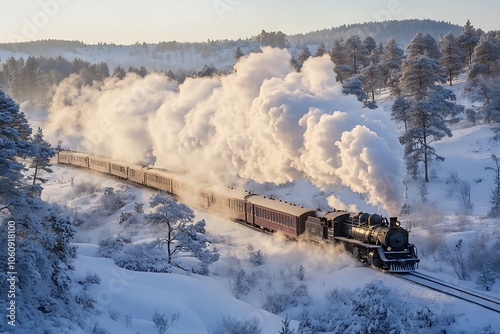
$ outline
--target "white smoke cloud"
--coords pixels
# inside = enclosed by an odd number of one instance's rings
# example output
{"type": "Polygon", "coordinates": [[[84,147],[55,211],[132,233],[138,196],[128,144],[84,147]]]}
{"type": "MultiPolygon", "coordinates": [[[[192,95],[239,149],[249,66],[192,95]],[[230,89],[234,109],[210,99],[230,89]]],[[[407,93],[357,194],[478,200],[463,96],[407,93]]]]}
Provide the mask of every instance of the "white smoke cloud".
{"type": "Polygon", "coordinates": [[[72,147],[133,162],[146,159],[149,150],[156,159],[156,165],[173,170],[189,171],[195,175],[208,177],[228,184],[250,179],[259,182],[282,183],[296,179],[305,179],[320,187],[349,187],[352,191],[364,194],[369,204],[382,206],[392,214],[399,212],[403,190],[402,149],[396,136],[395,126],[386,113],[380,110],[364,109],[355,97],[342,94],[342,86],[336,82],[332,64],[328,57],[312,58],[305,62],[299,74],[290,67],[290,54],[285,50],[264,48],[262,53],[254,53],[242,58],[231,75],[211,78],[189,78],[180,86],[159,74],[151,74],[143,78],[129,74],[123,81],[111,78],[101,85],[77,88],[78,78],[72,77],[62,82],[57,89],[45,131],[56,139],[61,138],[72,147]]]}

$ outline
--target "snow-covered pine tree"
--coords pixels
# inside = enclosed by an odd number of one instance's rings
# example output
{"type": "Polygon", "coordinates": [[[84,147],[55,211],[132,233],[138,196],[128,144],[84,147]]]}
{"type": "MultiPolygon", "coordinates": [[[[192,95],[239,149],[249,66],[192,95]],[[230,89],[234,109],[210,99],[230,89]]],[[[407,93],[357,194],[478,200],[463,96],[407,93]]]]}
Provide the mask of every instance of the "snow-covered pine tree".
{"type": "Polygon", "coordinates": [[[482,32],[476,30],[468,19],[461,33],[458,37],[458,44],[463,50],[466,56],[466,62],[471,65],[472,59],[472,55],[476,46],[479,42],[480,37],[482,32]]]}
{"type": "MultiPolygon", "coordinates": [[[[436,83],[442,83],[447,80],[442,74],[437,60],[428,56],[425,50],[423,55],[414,55],[404,60],[402,68],[401,85],[404,96],[410,103],[410,120],[408,130],[400,139],[401,143],[405,146],[405,156],[408,169],[415,179],[421,162],[424,166],[424,178],[427,183],[429,179],[428,167],[430,159],[444,160],[435,151],[431,144],[441,139],[445,136],[452,136],[451,132],[445,122],[449,116],[454,116],[463,111],[463,107],[455,104],[455,94],[436,83]]],[[[416,50],[417,48],[410,43],[408,49],[416,50]]],[[[413,38],[419,42],[421,43],[419,38],[413,38]]]]}
{"type": "Polygon", "coordinates": [[[299,71],[302,67],[305,61],[311,57],[311,54],[307,46],[305,46],[297,57],[296,62],[297,65],[296,70],[299,71]]]}
{"type": "Polygon", "coordinates": [[[37,148],[31,163],[30,167],[34,168],[33,181],[34,186],[37,180],[44,184],[47,180],[39,176],[39,171],[44,171],[48,173],[52,173],[50,159],[55,155],[55,151],[48,142],[44,140],[42,128],[38,127],[37,131],[33,137],[32,141],[36,146],[37,148]]]}
{"type": "Polygon", "coordinates": [[[495,34],[487,34],[482,37],[479,43],[476,47],[472,56],[472,63],[468,75],[467,84],[463,91],[468,94],[471,99],[483,103],[483,107],[481,111],[484,115],[486,122],[495,122],[500,119],[500,107],[498,97],[498,93],[500,93],[500,62],[497,60],[500,59],[500,42],[495,34]]]}
{"type": "Polygon", "coordinates": [[[389,38],[383,46],[383,50],[380,56],[380,66],[382,73],[382,78],[384,85],[389,87],[392,94],[397,95],[400,93],[399,86],[399,78],[401,74],[401,68],[403,57],[404,51],[398,47],[394,39],[395,38],[389,38]]]}
{"type": "Polygon", "coordinates": [[[496,77],[500,75],[500,63],[498,60],[500,57],[500,44],[495,34],[490,33],[482,36],[478,45],[476,46],[472,55],[472,65],[469,72],[469,80],[482,75],[488,78],[496,77]]]}
{"type": "Polygon", "coordinates": [[[238,62],[241,57],[244,56],[243,52],[241,50],[240,46],[238,46],[235,52],[234,56],[235,62],[238,62]]]}
{"type": "Polygon", "coordinates": [[[490,263],[489,262],[485,262],[478,277],[476,281],[476,284],[483,288],[487,291],[490,291],[492,286],[495,282],[496,278],[495,272],[490,263]]]}
{"type": "MultiPolygon", "coordinates": [[[[70,290],[69,270],[71,270],[71,259],[74,255],[74,250],[70,245],[73,234],[73,228],[69,219],[63,215],[60,208],[47,204],[40,199],[41,187],[29,185],[22,172],[26,168],[19,162],[19,158],[28,159],[33,158],[37,148],[30,138],[31,130],[26,119],[16,103],[0,90],[0,163],[0,208],[2,220],[0,227],[0,244],[7,245],[7,224],[15,225],[16,257],[15,267],[11,271],[16,271],[16,303],[19,311],[16,315],[16,328],[20,332],[41,333],[45,330],[50,331],[70,331],[78,328],[73,322],[78,317],[81,310],[70,290]],[[39,327],[43,320],[43,327],[39,327]]],[[[1,247],[0,256],[7,259],[7,247],[1,247]]],[[[1,271],[0,278],[3,282],[8,278],[7,271],[1,271]]],[[[4,309],[7,298],[0,299],[0,307],[4,309]]]]}
{"type": "Polygon", "coordinates": [[[334,41],[334,42],[330,51],[330,55],[331,59],[334,64],[334,71],[336,74],[336,80],[343,85],[349,81],[352,76],[354,71],[352,67],[349,62],[349,59],[346,48],[345,43],[342,39],[334,41]]]}
{"type": "Polygon", "coordinates": [[[0,89],[0,193],[0,209],[7,209],[23,197],[23,193],[27,188],[23,181],[22,171],[24,170],[24,165],[17,160],[17,158],[28,158],[33,155],[35,148],[31,141],[31,130],[25,117],[24,113],[19,111],[19,106],[0,89]]]}
{"type": "Polygon", "coordinates": [[[373,105],[375,102],[375,90],[381,87],[382,73],[377,63],[371,62],[370,64],[361,70],[361,75],[363,78],[363,87],[366,92],[369,92],[373,105]]]}
{"type": "Polygon", "coordinates": [[[376,42],[371,36],[367,36],[362,42],[362,55],[363,53],[362,62],[362,66],[365,67],[369,66],[371,62],[378,64],[379,60],[379,55],[377,46],[376,42]]]}
{"type": "Polygon", "coordinates": [[[363,46],[360,37],[357,35],[353,35],[347,39],[345,45],[346,50],[347,60],[351,67],[353,71],[353,75],[358,73],[359,70],[364,61],[363,46]]]}
{"type": "Polygon", "coordinates": [[[113,71],[113,72],[112,76],[115,77],[119,78],[121,81],[126,75],[126,73],[124,69],[119,65],[117,65],[113,71]]]}
{"type": "Polygon", "coordinates": [[[321,57],[327,53],[324,43],[322,42],[318,47],[316,52],[314,56],[315,57],[321,57]]]}
{"type": "Polygon", "coordinates": [[[440,54],[438,46],[436,40],[429,34],[423,34],[419,32],[412,38],[406,49],[407,58],[416,58],[425,54],[430,58],[436,60],[440,59],[440,54]]]}
{"type": "Polygon", "coordinates": [[[491,170],[495,173],[494,186],[492,190],[491,198],[490,202],[492,206],[488,214],[489,217],[493,218],[500,217],[500,159],[496,155],[492,154],[492,159],[494,163],[494,167],[485,167],[486,170],[491,170]]]}
{"type": "Polygon", "coordinates": [[[348,95],[351,94],[356,96],[358,100],[359,101],[364,103],[368,100],[368,96],[363,88],[363,84],[364,78],[362,75],[356,75],[345,84],[342,91],[343,93],[348,95]]]}
{"type": "Polygon", "coordinates": [[[285,317],[286,318],[282,320],[282,323],[283,325],[279,333],[280,334],[293,334],[295,333],[295,329],[290,329],[290,323],[291,319],[288,318],[288,314],[286,314],[285,317]]]}
{"type": "Polygon", "coordinates": [[[168,263],[172,265],[180,265],[174,261],[179,257],[181,253],[187,253],[201,261],[201,268],[195,271],[204,274],[208,273],[208,265],[218,260],[219,255],[216,251],[212,251],[207,248],[208,242],[205,236],[205,221],[203,220],[194,223],[194,213],[188,206],[177,202],[169,196],[163,193],[159,193],[152,196],[149,202],[151,208],[155,208],[154,212],[145,215],[145,220],[150,223],[155,225],[162,224],[166,230],[166,236],[160,239],[165,244],[168,257],[168,263]]]}
{"type": "Polygon", "coordinates": [[[439,48],[441,53],[440,64],[442,69],[447,73],[449,84],[451,87],[453,79],[462,71],[464,65],[463,64],[464,55],[463,52],[459,46],[456,37],[450,32],[439,40],[439,48]]]}
{"type": "Polygon", "coordinates": [[[410,119],[410,112],[411,106],[409,101],[407,100],[402,96],[398,96],[395,100],[391,108],[391,113],[392,119],[399,122],[403,122],[404,126],[404,133],[405,135],[408,131],[408,127],[410,119]]]}

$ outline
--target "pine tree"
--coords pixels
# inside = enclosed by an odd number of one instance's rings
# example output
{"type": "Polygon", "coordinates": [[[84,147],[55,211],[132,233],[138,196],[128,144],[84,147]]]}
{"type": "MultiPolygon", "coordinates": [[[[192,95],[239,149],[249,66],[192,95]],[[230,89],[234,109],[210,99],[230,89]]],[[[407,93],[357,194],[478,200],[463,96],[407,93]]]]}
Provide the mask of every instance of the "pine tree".
{"type": "Polygon", "coordinates": [[[17,200],[22,196],[23,190],[26,190],[26,186],[23,182],[23,175],[24,165],[17,160],[17,158],[28,158],[33,155],[35,148],[31,141],[31,129],[23,113],[19,111],[19,107],[12,99],[7,96],[0,89],[0,187],[0,208],[8,208],[17,200]]]}
{"type": "Polygon", "coordinates": [[[311,54],[307,46],[305,46],[297,57],[296,60],[296,70],[299,71],[302,67],[305,61],[311,57],[311,54]]]}
{"type": "Polygon", "coordinates": [[[461,71],[463,67],[463,53],[459,46],[457,41],[455,37],[452,33],[449,33],[442,38],[439,43],[439,47],[441,54],[440,64],[443,70],[447,73],[449,84],[451,87],[452,81],[461,71]]]}
{"type": "Polygon", "coordinates": [[[495,282],[496,278],[495,272],[489,262],[486,262],[481,269],[480,275],[478,277],[476,281],[476,284],[483,288],[487,291],[490,291],[492,286],[495,282]]]}
{"type": "Polygon", "coordinates": [[[378,65],[373,62],[371,62],[368,66],[361,70],[361,74],[363,78],[363,86],[364,90],[370,93],[371,97],[373,103],[375,103],[375,90],[381,87],[382,75],[381,71],[378,65]]]}
{"type": "Polygon", "coordinates": [[[455,105],[456,96],[449,90],[435,83],[445,82],[445,77],[441,74],[437,60],[430,58],[425,51],[423,55],[409,58],[404,61],[401,82],[402,89],[411,106],[408,131],[399,139],[405,147],[405,155],[408,169],[415,178],[420,162],[424,165],[424,181],[429,182],[428,168],[430,159],[444,160],[441,156],[437,155],[431,144],[441,139],[445,136],[452,136],[451,132],[444,121],[450,117],[455,117],[458,113],[463,112],[463,107],[455,105]]]}
{"type": "Polygon", "coordinates": [[[288,318],[288,313],[287,315],[286,313],[284,321],[283,319],[282,322],[283,325],[279,333],[280,334],[293,334],[295,333],[295,329],[290,330],[290,323],[291,319],[288,318]]]}
{"type": "Polygon", "coordinates": [[[360,38],[358,35],[354,35],[346,40],[345,46],[346,50],[347,60],[351,67],[353,72],[353,75],[358,73],[359,70],[364,61],[363,46],[360,38]]]}
{"type": "Polygon", "coordinates": [[[495,167],[485,167],[486,170],[492,170],[495,174],[494,184],[494,188],[492,189],[491,200],[490,202],[492,206],[488,214],[488,216],[493,218],[500,217],[500,160],[497,156],[493,154],[492,157],[495,167]]]}
{"type": "Polygon", "coordinates": [[[472,25],[468,19],[461,33],[458,37],[458,44],[463,50],[466,55],[466,60],[468,64],[471,64],[472,58],[473,53],[476,46],[479,42],[480,34],[472,25]]]}
{"type": "Polygon", "coordinates": [[[352,67],[349,63],[349,58],[347,54],[347,50],[344,42],[341,38],[340,40],[335,40],[332,47],[330,51],[330,55],[331,59],[334,64],[334,71],[336,74],[336,80],[343,85],[348,82],[348,81],[352,76],[354,71],[352,67]]]}
{"type": "Polygon", "coordinates": [[[324,43],[322,42],[319,46],[314,56],[317,57],[321,57],[327,53],[326,50],[324,43]]]}
{"type": "Polygon", "coordinates": [[[238,62],[241,57],[244,56],[243,52],[242,52],[240,47],[238,46],[235,52],[234,56],[235,62],[238,62]]]}
{"type": "Polygon", "coordinates": [[[126,75],[126,73],[124,69],[119,65],[113,70],[113,75],[111,76],[119,78],[121,81],[126,75]]]}
{"type": "Polygon", "coordinates": [[[376,41],[370,36],[367,36],[362,42],[362,66],[365,67],[369,66],[370,62],[378,63],[379,57],[376,41]]]}
{"type": "Polygon", "coordinates": [[[32,160],[30,167],[34,168],[33,183],[34,186],[37,180],[44,184],[47,180],[40,177],[38,174],[40,170],[44,171],[48,173],[52,173],[50,161],[50,159],[55,155],[55,151],[48,142],[44,140],[43,135],[43,130],[39,127],[36,133],[33,137],[32,141],[36,146],[36,151],[32,160]]]}
{"type": "Polygon", "coordinates": [[[365,103],[368,99],[368,95],[366,93],[363,88],[363,84],[364,78],[362,75],[356,75],[356,76],[349,80],[344,86],[342,92],[345,94],[350,95],[348,94],[354,95],[357,97],[358,101],[365,103]]]}
{"type": "Polygon", "coordinates": [[[473,100],[483,102],[483,112],[486,114],[485,119],[490,122],[490,115],[495,115],[497,106],[495,102],[494,106],[490,106],[491,101],[496,98],[497,93],[500,89],[500,63],[498,60],[500,57],[500,44],[494,34],[489,34],[483,36],[473,52],[472,61],[468,75],[467,83],[463,91],[473,100]]]}
{"type": "MultiPolygon", "coordinates": [[[[7,222],[15,225],[16,237],[16,264],[12,271],[17,272],[16,305],[22,305],[22,311],[16,314],[16,327],[21,332],[31,332],[39,325],[39,319],[43,318],[45,324],[56,327],[63,326],[60,318],[75,319],[82,310],[76,303],[70,288],[69,272],[72,268],[71,262],[75,253],[70,244],[74,231],[70,220],[62,214],[62,210],[56,206],[49,205],[40,199],[41,187],[28,185],[23,175],[25,168],[19,161],[34,158],[38,148],[30,139],[31,130],[26,119],[16,103],[0,90],[0,209],[3,221],[0,225],[0,243],[7,245],[7,222]]],[[[6,248],[0,248],[0,256],[7,259],[6,248]]],[[[0,275],[0,280],[5,281],[8,273],[4,270],[0,275]]],[[[3,309],[6,298],[0,302],[3,309]]],[[[66,332],[67,328],[60,332],[66,332]]]]}
{"type": "Polygon", "coordinates": [[[500,57],[500,45],[493,34],[483,35],[478,45],[475,48],[472,57],[472,64],[471,68],[469,72],[469,80],[477,77],[481,75],[485,77],[490,78],[500,75],[500,63],[498,60],[500,57]]]}
{"type": "Polygon", "coordinates": [[[440,59],[440,54],[438,46],[436,40],[429,34],[422,35],[419,31],[413,38],[408,45],[406,49],[407,58],[411,59],[416,58],[425,54],[430,58],[436,60],[440,59]]]}
{"type": "Polygon", "coordinates": [[[398,96],[395,100],[391,108],[391,113],[392,119],[396,121],[403,122],[404,126],[404,134],[406,135],[408,131],[408,128],[410,120],[410,114],[411,106],[409,101],[407,100],[402,96],[398,96]]]}
{"type": "Polygon", "coordinates": [[[382,53],[380,55],[380,66],[382,73],[382,78],[384,85],[388,86],[395,95],[399,95],[399,78],[401,74],[401,68],[403,57],[404,51],[398,47],[394,39],[395,38],[389,38],[384,45],[382,53]]]}
{"type": "Polygon", "coordinates": [[[151,208],[155,208],[154,212],[146,215],[145,220],[150,223],[156,225],[161,224],[166,228],[167,236],[160,239],[165,245],[168,257],[168,264],[175,265],[174,261],[180,252],[186,252],[199,259],[202,263],[202,273],[207,272],[207,266],[211,263],[218,260],[218,253],[207,249],[207,241],[204,236],[205,232],[205,223],[204,219],[194,224],[194,213],[189,207],[181,203],[177,203],[174,199],[161,193],[152,196],[149,202],[151,208]]]}

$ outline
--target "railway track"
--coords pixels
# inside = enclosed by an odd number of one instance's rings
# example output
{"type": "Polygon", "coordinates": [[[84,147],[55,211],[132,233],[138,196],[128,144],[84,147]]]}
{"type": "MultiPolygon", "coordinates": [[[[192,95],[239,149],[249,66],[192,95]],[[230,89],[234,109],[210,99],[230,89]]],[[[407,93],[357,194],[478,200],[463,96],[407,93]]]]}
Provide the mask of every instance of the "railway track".
{"type": "Polygon", "coordinates": [[[500,300],[474,292],[468,290],[464,288],[447,283],[433,277],[413,271],[414,272],[402,273],[389,273],[392,275],[399,278],[421,286],[455,297],[480,306],[493,311],[500,313],[500,300]]]}

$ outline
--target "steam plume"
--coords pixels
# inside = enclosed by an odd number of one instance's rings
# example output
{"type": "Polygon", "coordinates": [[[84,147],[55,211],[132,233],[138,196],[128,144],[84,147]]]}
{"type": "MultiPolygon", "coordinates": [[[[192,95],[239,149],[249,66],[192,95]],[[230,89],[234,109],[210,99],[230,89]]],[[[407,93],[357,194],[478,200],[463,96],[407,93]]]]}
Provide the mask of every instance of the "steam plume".
{"type": "Polygon", "coordinates": [[[66,79],[57,88],[45,131],[56,140],[61,138],[72,148],[105,155],[132,162],[144,160],[151,154],[156,158],[156,165],[173,170],[180,170],[228,184],[235,183],[242,179],[250,179],[260,182],[282,183],[296,179],[305,179],[320,187],[346,186],[355,192],[364,194],[369,204],[382,206],[393,215],[400,210],[403,187],[402,149],[396,136],[395,126],[385,111],[364,109],[355,97],[342,94],[342,86],[336,82],[329,57],[313,58],[305,62],[299,74],[290,67],[290,54],[285,50],[264,48],[262,53],[254,53],[242,58],[231,75],[211,78],[189,78],[180,86],[159,74],[151,74],[143,78],[129,74],[123,81],[112,78],[91,87],[82,87],[77,76],[66,79]]]}

